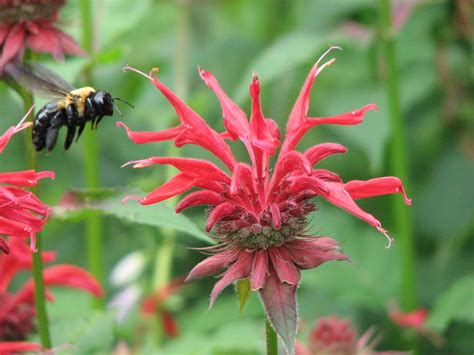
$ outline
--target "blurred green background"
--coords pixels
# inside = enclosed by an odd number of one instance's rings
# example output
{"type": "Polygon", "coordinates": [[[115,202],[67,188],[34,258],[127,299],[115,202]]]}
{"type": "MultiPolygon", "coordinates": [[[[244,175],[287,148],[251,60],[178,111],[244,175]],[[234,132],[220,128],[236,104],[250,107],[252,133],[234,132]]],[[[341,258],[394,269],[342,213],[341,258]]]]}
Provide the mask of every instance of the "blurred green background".
{"type": "MultiPolygon", "coordinates": [[[[385,63],[381,52],[377,1],[362,0],[229,1],[148,1],[102,0],[93,2],[95,53],[88,58],[69,58],[63,63],[54,63],[46,56],[39,61],[79,87],[88,83],[133,103],[135,110],[119,103],[124,117],[105,118],[95,134],[99,142],[100,190],[108,188],[112,197],[97,207],[104,222],[104,240],[107,301],[127,287],[140,299],[166,280],[185,275],[203,256],[187,247],[205,246],[203,209],[195,208],[184,213],[189,219],[177,217],[166,204],[143,207],[130,200],[123,208],[116,202],[134,189],[141,196],[166,180],[170,173],[163,165],[141,170],[119,167],[129,160],[178,153],[169,142],[134,146],[121,128],[115,128],[115,120],[121,120],[134,130],[161,130],[175,125],[176,116],[170,105],[146,79],[132,72],[121,72],[126,63],[147,73],[152,67],[160,67],[159,78],[179,95],[217,131],[223,131],[220,107],[215,97],[198,76],[197,64],[213,73],[230,96],[249,113],[248,87],[253,72],[258,73],[262,84],[262,102],[265,115],[274,119],[282,129],[310,67],[330,45],[339,45],[345,50],[330,54],[338,61],[319,76],[312,91],[311,116],[327,116],[349,111],[375,101],[380,110],[366,114],[365,122],[357,126],[320,126],[310,132],[300,144],[300,150],[320,142],[337,142],[349,148],[347,155],[329,158],[322,166],[338,173],[345,180],[390,175],[390,151],[391,129],[384,82],[385,63]],[[142,270],[121,285],[114,285],[109,277],[114,266],[132,251],[145,261],[142,270]],[[175,238],[169,275],[157,256],[175,238]],[[92,68],[92,83],[84,82],[83,69],[92,68]]],[[[392,324],[386,310],[401,303],[399,248],[388,196],[360,202],[361,206],[378,217],[396,240],[391,249],[385,250],[385,239],[375,230],[354,217],[317,199],[319,209],[312,218],[310,231],[337,239],[353,263],[332,263],[304,272],[298,295],[301,330],[298,337],[302,342],[318,316],[335,315],[351,319],[360,335],[373,324],[382,336],[377,350],[406,350],[416,346],[422,354],[470,354],[474,349],[474,141],[472,61],[472,29],[468,0],[394,2],[393,8],[396,24],[397,71],[406,136],[410,179],[406,193],[414,200],[412,208],[415,248],[416,304],[431,311],[427,325],[446,339],[443,347],[435,347],[427,338],[392,324]]],[[[55,303],[49,305],[54,345],[73,342],[77,353],[109,353],[123,341],[140,354],[261,354],[264,349],[263,310],[254,294],[241,316],[233,287],[228,288],[207,313],[208,296],[214,280],[208,278],[186,285],[162,306],[173,314],[181,331],[176,338],[168,338],[156,318],[145,318],[139,313],[139,300],[119,323],[115,321],[117,309],[93,310],[89,297],[71,291],[57,290],[55,303]]],[[[58,147],[50,155],[38,154],[41,170],[55,170],[57,177],[54,182],[45,181],[40,184],[42,198],[54,207],[67,190],[85,188],[82,164],[87,140],[83,138],[66,153],[62,152],[62,135],[58,147]]],[[[66,212],[58,208],[43,232],[46,249],[58,250],[58,261],[86,266],[84,224],[88,211],[66,212]]],[[[0,83],[0,132],[15,124],[24,113],[19,98],[4,83],[0,83]]],[[[81,20],[78,1],[68,1],[60,14],[62,29],[81,42],[81,20]]],[[[2,171],[26,169],[23,137],[17,136],[2,156],[2,171]]],[[[214,157],[193,145],[179,149],[181,156],[214,157]]],[[[231,145],[239,159],[247,159],[240,145],[231,145]]]]}

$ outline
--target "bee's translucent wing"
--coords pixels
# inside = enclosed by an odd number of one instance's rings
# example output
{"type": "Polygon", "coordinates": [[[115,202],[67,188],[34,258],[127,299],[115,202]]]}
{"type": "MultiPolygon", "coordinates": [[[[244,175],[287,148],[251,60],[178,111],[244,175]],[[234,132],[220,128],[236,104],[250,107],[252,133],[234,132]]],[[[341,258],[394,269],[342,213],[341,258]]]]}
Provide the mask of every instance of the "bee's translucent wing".
{"type": "Polygon", "coordinates": [[[39,96],[51,99],[52,98],[63,98],[71,92],[74,88],[57,74],[38,63],[30,62],[28,63],[10,63],[6,65],[4,69],[7,79],[11,80],[17,83],[33,94],[39,96]]]}

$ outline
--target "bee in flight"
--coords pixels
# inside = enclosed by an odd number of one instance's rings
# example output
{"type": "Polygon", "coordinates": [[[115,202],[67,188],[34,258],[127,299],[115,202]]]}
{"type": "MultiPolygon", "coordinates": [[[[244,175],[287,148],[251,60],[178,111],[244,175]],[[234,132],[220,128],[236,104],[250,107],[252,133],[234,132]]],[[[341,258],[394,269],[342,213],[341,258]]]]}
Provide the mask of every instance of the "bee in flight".
{"type": "Polygon", "coordinates": [[[66,125],[67,131],[64,147],[65,151],[69,149],[74,139],[78,140],[84,129],[87,122],[91,122],[91,128],[96,129],[104,116],[113,116],[114,100],[126,101],[117,98],[113,98],[110,93],[90,87],[84,87],[76,89],[52,71],[36,63],[11,63],[5,67],[4,72],[8,80],[15,82],[32,93],[54,100],[49,102],[39,110],[35,117],[32,130],[32,141],[37,152],[46,148],[48,152],[52,151],[56,143],[60,128],[66,125]]]}

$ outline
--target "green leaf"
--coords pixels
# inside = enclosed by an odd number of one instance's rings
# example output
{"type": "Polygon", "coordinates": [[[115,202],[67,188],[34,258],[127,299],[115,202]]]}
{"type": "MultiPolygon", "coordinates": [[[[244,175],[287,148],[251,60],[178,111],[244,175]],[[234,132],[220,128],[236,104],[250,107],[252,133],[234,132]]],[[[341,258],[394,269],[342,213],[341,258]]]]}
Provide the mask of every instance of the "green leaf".
{"type": "Polygon", "coordinates": [[[444,293],[439,298],[435,305],[431,314],[426,324],[431,328],[439,332],[444,332],[450,323],[455,320],[474,323],[474,273],[459,280],[444,293]]]}
{"type": "Polygon", "coordinates": [[[177,213],[169,207],[164,204],[153,205],[149,206],[142,206],[131,201],[122,204],[121,200],[125,197],[135,193],[128,191],[117,192],[112,190],[75,190],[67,193],[68,205],[58,206],[53,209],[53,214],[54,218],[76,220],[85,218],[89,212],[99,212],[118,219],[123,222],[135,223],[148,226],[161,228],[166,227],[173,228],[178,231],[183,232],[212,244],[215,242],[212,239],[200,230],[190,219],[183,215],[177,213]]]}
{"type": "Polygon", "coordinates": [[[247,278],[245,279],[241,279],[236,282],[236,290],[239,300],[240,307],[239,308],[241,315],[243,312],[243,310],[246,303],[248,299],[251,294],[250,284],[250,280],[247,278]]]}
{"type": "Polygon", "coordinates": [[[315,61],[327,49],[332,45],[340,45],[347,42],[340,37],[315,35],[299,33],[294,33],[282,37],[268,47],[262,54],[257,57],[248,70],[244,73],[242,81],[238,87],[236,95],[233,96],[237,102],[243,101],[247,96],[249,83],[250,83],[252,72],[258,73],[261,84],[263,85],[281,77],[288,75],[291,70],[298,66],[311,60],[315,61]]]}

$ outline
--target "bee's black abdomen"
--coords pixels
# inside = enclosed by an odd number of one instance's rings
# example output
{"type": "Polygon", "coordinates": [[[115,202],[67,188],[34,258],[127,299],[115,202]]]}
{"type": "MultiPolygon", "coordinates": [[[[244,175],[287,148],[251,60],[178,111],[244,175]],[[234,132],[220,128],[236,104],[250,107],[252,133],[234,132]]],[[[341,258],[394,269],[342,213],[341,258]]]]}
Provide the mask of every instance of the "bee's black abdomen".
{"type": "Polygon", "coordinates": [[[54,125],[54,127],[58,129],[63,124],[65,112],[64,109],[58,108],[57,102],[49,102],[38,112],[35,118],[32,131],[32,140],[36,150],[40,151],[51,144],[47,145],[47,134],[51,126],[54,125]]]}

